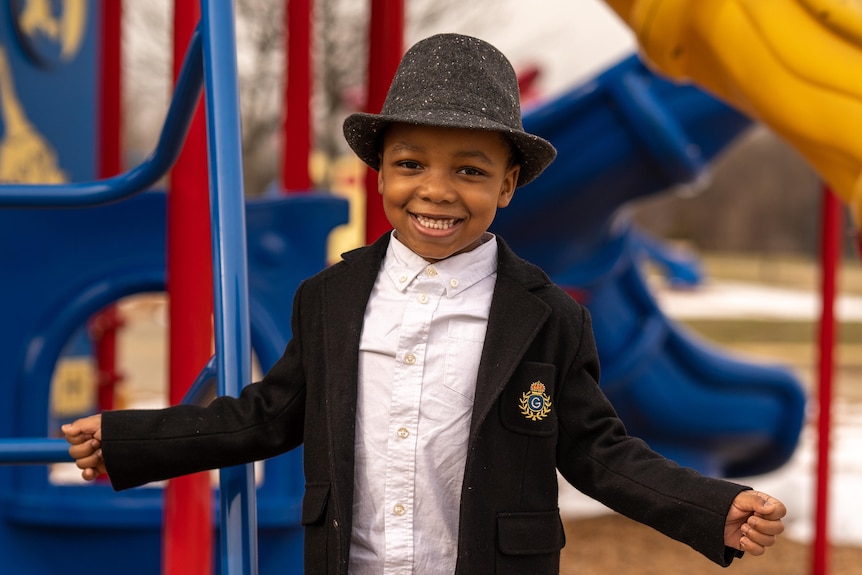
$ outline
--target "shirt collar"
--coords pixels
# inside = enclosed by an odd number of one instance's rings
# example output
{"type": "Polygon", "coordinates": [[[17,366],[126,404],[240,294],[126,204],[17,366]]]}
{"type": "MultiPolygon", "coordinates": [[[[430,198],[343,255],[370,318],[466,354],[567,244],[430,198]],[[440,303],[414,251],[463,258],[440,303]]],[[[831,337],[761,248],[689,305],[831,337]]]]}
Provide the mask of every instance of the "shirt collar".
{"type": "Polygon", "coordinates": [[[478,247],[470,251],[455,255],[432,264],[428,262],[399,241],[393,230],[383,263],[383,271],[399,291],[405,291],[414,280],[421,275],[423,279],[437,278],[444,287],[447,296],[452,297],[496,272],[498,246],[494,235],[487,232],[487,239],[478,247]]]}

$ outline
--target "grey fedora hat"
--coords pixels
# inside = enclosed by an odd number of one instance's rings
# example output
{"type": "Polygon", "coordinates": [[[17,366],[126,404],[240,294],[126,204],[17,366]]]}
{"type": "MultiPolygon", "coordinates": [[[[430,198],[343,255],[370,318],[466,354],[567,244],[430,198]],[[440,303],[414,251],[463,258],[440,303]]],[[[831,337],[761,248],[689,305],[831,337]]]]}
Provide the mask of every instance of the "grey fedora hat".
{"type": "Polygon", "coordinates": [[[420,41],[406,52],[396,72],[380,114],[354,113],[346,118],[343,125],[345,139],[358,157],[375,170],[379,170],[380,139],[387,126],[394,123],[489,130],[500,132],[509,138],[517,150],[521,168],[517,186],[526,184],[536,178],[554,159],[556,151],[548,141],[524,131],[521,116],[517,77],[508,59],[495,47],[477,38],[456,34],[438,34],[420,41]]]}

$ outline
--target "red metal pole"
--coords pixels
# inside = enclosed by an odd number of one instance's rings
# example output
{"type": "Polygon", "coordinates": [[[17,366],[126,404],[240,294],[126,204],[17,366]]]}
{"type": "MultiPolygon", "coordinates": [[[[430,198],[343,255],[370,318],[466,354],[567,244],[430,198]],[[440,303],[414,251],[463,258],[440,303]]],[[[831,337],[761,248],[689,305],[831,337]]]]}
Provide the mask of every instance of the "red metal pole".
{"type": "MultiPolygon", "coordinates": [[[[98,178],[106,178],[119,174],[121,170],[121,26],[122,3],[112,0],[102,0],[100,8],[102,45],[100,52],[101,79],[100,84],[99,162],[98,169],[98,178]]],[[[98,411],[114,409],[115,386],[122,378],[116,367],[116,330],[122,323],[115,305],[110,305],[96,315],[89,323],[90,336],[95,346],[95,356],[98,370],[97,399],[98,411]]]]}
{"type": "MultiPolygon", "coordinates": [[[[213,338],[212,318],[213,304],[211,245],[207,167],[206,131],[204,109],[199,102],[182,151],[170,175],[168,202],[168,227],[169,364],[170,404],[179,403],[191,384],[212,354],[213,338]]],[[[208,473],[199,473],[169,481],[164,493],[163,572],[168,575],[209,575],[213,572],[212,515],[212,497],[208,473]]],[[[173,73],[176,80],[191,36],[200,18],[200,3],[183,0],[174,0],[174,32],[173,73]]]]}
{"type": "Polygon", "coordinates": [[[309,165],[312,138],[310,117],[311,85],[311,28],[312,0],[288,0],[285,12],[285,27],[287,31],[286,48],[286,75],[284,100],[282,186],[285,192],[307,191],[313,188],[309,165]]]}
{"type": "MultiPolygon", "coordinates": [[[[379,113],[382,107],[390,84],[395,74],[403,52],[404,0],[371,0],[371,11],[369,37],[369,51],[366,111],[372,113],[379,113]]],[[[366,172],[365,180],[366,200],[366,242],[371,243],[391,228],[382,209],[377,183],[377,172],[369,168],[366,172]]]]}
{"type": "Polygon", "coordinates": [[[821,289],[822,305],[819,329],[819,410],[817,423],[818,435],[818,451],[816,481],[815,514],[815,536],[813,546],[813,557],[812,574],[817,575],[826,575],[829,571],[829,546],[828,525],[831,411],[833,387],[835,328],[834,302],[836,289],[837,267],[841,251],[840,225],[841,217],[841,204],[835,196],[828,188],[824,187],[821,238],[821,289]]]}

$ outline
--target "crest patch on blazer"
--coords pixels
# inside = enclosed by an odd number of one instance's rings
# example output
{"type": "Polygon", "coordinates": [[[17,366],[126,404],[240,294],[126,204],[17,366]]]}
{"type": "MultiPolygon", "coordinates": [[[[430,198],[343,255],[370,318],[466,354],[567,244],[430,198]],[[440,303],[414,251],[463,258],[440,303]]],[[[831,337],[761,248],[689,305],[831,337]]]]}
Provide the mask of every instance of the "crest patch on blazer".
{"type": "Polygon", "coordinates": [[[541,381],[535,381],[530,386],[530,390],[523,393],[519,402],[519,406],[522,414],[528,419],[535,421],[539,421],[545,418],[550,412],[552,403],[550,397],[545,393],[546,387],[541,381]]]}

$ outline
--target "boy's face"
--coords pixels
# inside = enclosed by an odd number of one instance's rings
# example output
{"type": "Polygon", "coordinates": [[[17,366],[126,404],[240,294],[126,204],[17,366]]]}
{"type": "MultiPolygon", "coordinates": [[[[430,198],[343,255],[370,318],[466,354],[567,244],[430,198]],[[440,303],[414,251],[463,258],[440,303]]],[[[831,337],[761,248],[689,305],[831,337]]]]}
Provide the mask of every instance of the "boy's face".
{"type": "Polygon", "coordinates": [[[510,165],[510,148],[504,136],[496,132],[468,129],[393,124],[386,132],[383,140],[378,185],[387,219],[395,229],[399,240],[417,254],[432,263],[456,254],[469,251],[481,244],[482,237],[493,221],[497,210],[508,205],[514,193],[519,172],[519,165],[510,165]]]}

